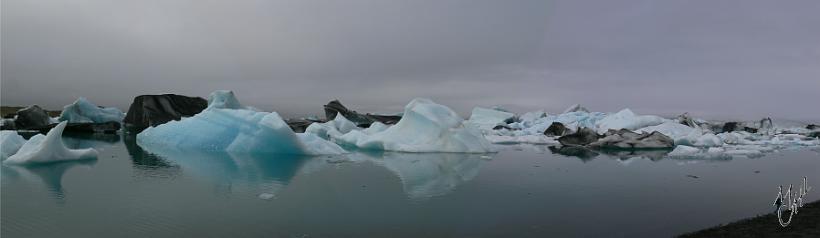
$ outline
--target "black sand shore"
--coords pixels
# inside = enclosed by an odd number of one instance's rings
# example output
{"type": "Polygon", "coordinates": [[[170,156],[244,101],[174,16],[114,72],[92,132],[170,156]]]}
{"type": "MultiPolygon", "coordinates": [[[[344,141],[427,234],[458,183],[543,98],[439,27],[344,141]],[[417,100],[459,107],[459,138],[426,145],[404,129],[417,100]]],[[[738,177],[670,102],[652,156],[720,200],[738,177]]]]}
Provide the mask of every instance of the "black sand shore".
{"type": "Polygon", "coordinates": [[[799,209],[799,213],[794,215],[790,225],[784,228],[779,225],[777,215],[773,213],[737,221],[732,223],[690,233],[684,234],[678,237],[820,237],[820,201],[814,201],[799,209]]]}

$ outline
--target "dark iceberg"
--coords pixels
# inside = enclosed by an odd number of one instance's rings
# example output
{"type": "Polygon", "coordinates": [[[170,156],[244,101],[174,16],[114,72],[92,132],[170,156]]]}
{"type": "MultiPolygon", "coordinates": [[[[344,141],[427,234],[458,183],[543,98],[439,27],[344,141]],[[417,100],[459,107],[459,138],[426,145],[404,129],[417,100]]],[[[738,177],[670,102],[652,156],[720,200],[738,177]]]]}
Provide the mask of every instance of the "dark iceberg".
{"type": "Polygon", "coordinates": [[[130,128],[135,129],[140,131],[148,127],[160,125],[173,120],[179,120],[183,117],[190,117],[204,110],[207,106],[207,101],[199,97],[194,97],[172,94],[163,94],[161,95],[142,95],[135,98],[130,106],[125,118],[124,123],[130,128]]]}

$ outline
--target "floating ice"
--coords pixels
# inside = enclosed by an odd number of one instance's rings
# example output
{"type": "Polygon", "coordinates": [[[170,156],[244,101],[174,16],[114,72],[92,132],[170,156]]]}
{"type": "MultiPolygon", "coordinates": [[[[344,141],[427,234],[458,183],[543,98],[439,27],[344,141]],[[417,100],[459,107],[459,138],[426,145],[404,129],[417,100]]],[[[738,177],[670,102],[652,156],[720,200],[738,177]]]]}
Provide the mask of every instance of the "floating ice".
{"type": "Polygon", "coordinates": [[[610,129],[618,130],[623,129],[634,130],[645,127],[659,125],[669,120],[657,116],[649,115],[636,115],[629,109],[623,109],[617,113],[609,115],[597,122],[596,126],[598,133],[604,133],[610,129]]]}
{"type": "Polygon", "coordinates": [[[26,140],[15,131],[5,130],[0,131],[0,160],[4,160],[10,156],[16,153],[20,148],[26,141],[26,140]]]}
{"type": "Polygon", "coordinates": [[[114,107],[101,108],[82,97],[81,97],[73,103],[64,107],[59,118],[59,121],[67,121],[73,123],[92,123],[117,122],[121,123],[126,115],[122,111],[114,107]]]}
{"type": "Polygon", "coordinates": [[[221,151],[245,153],[266,153],[307,155],[330,154],[340,154],[346,152],[340,147],[330,142],[311,135],[297,135],[276,112],[258,112],[242,106],[231,91],[214,91],[209,97],[209,107],[192,117],[148,128],[137,135],[137,143],[147,149],[154,147],[167,147],[181,149],[189,149],[211,151],[221,151]]]}
{"type": "Polygon", "coordinates": [[[683,145],[679,145],[675,147],[676,148],[667,155],[675,157],[686,156],[693,156],[699,153],[700,153],[700,149],[696,147],[689,146],[683,145]]]}
{"type": "Polygon", "coordinates": [[[3,162],[10,164],[44,163],[74,160],[91,159],[96,159],[98,152],[94,149],[70,149],[65,146],[61,137],[67,122],[62,122],[49,131],[47,135],[38,134],[31,138],[20,147],[16,154],[9,157],[3,162]]]}
{"type": "Polygon", "coordinates": [[[486,130],[490,130],[494,127],[500,124],[506,124],[507,121],[515,117],[515,114],[509,112],[498,110],[479,107],[475,107],[473,110],[471,115],[467,122],[481,129],[486,130]]]}
{"type": "MultiPolygon", "coordinates": [[[[339,113],[333,120],[323,123],[312,123],[305,129],[305,133],[314,134],[326,140],[330,140],[332,138],[336,138],[353,130],[358,130],[359,128],[352,122],[339,113]]],[[[383,126],[385,124],[379,123],[383,126]]]]}
{"type": "Polygon", "coordinates": [[[478,153],[493,152],[491,145],[482,135],[480,131],[467,123],[448,107],[438,104],[428,99],[416,98],[406,106],[402,119],[396,124],[382,131],[368,135],[357,131],[353,131],[337,139],[337,143],[349,145],[368,150],[378,150],[412,152],[457,152],[478,153]]]}

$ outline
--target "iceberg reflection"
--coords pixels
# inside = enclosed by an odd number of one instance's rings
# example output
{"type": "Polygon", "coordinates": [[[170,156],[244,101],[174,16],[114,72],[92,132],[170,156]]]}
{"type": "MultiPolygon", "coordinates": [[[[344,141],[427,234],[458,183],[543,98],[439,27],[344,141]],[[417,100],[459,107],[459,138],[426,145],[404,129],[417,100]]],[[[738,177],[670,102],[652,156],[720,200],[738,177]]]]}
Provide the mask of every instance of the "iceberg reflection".
{"type": "Polygon", "coordinates": [[[78,160],[74,161],[67,161],[43,164],[20,165],[14,166],[1,165],[2,171],[0,173],[4,182],[8,180],[27,180],[31,181],[40,179],[45,186],[51,196],[60,204],[65,203],[66,193],[62,184],[62,179],[66,172],[72,168],[77,167],[93,167],[97,162],[97,160],[78,160]]]}
{"type": "Polygon", "coordinates": [[[401,179],[405,193],[412,199],[424,199],[432,197],[444,195],[452,191],[458,186],[471,180],[476,177],[484,160],[481,154],[441,153],[384,153],[381,158],[376,158],[372,160],[377,164],[383,166],[394,173],[401,179]]]}

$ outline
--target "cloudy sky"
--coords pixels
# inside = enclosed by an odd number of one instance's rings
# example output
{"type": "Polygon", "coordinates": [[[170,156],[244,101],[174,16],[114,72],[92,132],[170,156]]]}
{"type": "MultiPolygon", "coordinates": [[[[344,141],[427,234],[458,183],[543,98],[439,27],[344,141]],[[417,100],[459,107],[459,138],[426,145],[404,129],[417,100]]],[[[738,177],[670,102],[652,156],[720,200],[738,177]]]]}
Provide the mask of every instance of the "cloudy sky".
{"type": "Polygon", "coordinates": [[[820,119],[820,1],[814,0],[693,0],[667,1],[645,0],[461,1],[439,0],[387,1],[383,0],[307,1],[145,0],[135,1],[88,0],[2,0],[2,77],[0,98],[3,105],[41,104],[47,108],[60,108],[82,95],[101,105],[112,105],[126,110],[133,97],[142,94],[175,93],[205,97],[212,89],[232,89],[245,104],[294,116],[322,113],[321,105],[335,98],[357,111],[398,112],[413,97],[429,97],[467,116],[472,107],[499,105],[518,112],[541,109],[557,113],[571,104],[580,103],[595,111],[615,111],[628,106],[638,113],[670,115],[686,112],[705,117],[731,117],[754,118],[768,115],[796,119],[820,119]]]}

